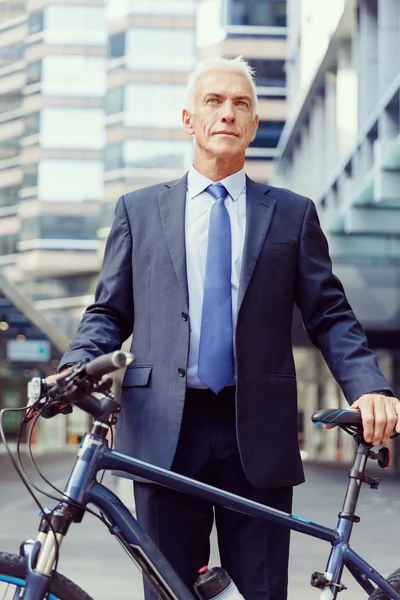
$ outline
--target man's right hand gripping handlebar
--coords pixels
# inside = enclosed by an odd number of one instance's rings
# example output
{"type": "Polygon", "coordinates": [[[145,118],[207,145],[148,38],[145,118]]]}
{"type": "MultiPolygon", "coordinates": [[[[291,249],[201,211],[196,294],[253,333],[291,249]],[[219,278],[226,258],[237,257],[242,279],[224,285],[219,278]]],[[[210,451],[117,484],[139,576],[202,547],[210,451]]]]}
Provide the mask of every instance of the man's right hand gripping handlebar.
{"type": "Polygon", "coordinates": [[[83,361],[75,364],[62,371],[43,380],[35,377],[30,383],[30,389],[28,393],[31,404],[37,403],[41,398],[43,402],[36,404],[36,408],[40,408],[43,418],[50,418],[61,412],[65,414],[72,411],[72,404],[76,404],[94,416],[99,402],[92,394],[96,393],[105,394],[110,393],[112,381],[107,375],[128,365],[134,360],[133,354],[120,350],[100,356],[89,362],[83,361]]]}

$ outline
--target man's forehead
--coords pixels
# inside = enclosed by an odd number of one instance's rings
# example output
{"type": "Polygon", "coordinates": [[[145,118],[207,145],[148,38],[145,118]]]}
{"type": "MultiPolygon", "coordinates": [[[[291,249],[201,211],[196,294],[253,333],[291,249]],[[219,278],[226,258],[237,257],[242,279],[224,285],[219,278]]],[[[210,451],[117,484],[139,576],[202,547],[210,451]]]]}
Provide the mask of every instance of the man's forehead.
{"type": "Polygon", "coordinates": [[[203,74],[202,74],[197,83],[197,89],[203,95],[210,93],[227,94],[225,93],[233,91],[251,97],[251,87],[250,83],[244,75],[235,71],[209,71],[203,74]]]}

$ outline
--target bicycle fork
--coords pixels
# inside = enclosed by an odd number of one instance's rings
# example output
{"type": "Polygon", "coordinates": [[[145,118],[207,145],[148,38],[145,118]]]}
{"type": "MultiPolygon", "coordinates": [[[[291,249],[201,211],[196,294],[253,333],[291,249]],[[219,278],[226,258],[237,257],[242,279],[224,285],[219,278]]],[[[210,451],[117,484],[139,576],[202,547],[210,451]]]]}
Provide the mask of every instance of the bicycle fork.
{"type": "Polygon", "coordinates": [[[24,557],[26,566],[26,579],[25,588],[22,593],[21,600],[42,600],[48,592],[53,571],[58,559],[59,549],[71,523],[81,521],[85,512],[81,509],[62,502],[54,509],[42,515],[38,534],[36,540],[28,540],[21,545],[20,554],[24,557]]]}

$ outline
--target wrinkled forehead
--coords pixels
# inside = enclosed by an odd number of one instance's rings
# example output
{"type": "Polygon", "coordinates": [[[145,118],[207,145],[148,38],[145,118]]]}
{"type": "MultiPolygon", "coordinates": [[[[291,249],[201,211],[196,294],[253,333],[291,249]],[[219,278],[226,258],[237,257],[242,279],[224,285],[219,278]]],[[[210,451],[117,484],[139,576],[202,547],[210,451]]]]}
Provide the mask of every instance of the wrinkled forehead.
{"type": "Polygon", "coordinates": [[[235,71],[230,71],[212,70],[206,72],[201,75],[196,83],[195,94],[196,100],[201,100],[209,94],[215,94],[220,96],[237,97],[248,96],[253,104],[253,92],[252,87],[245,75],[235,71]]]}

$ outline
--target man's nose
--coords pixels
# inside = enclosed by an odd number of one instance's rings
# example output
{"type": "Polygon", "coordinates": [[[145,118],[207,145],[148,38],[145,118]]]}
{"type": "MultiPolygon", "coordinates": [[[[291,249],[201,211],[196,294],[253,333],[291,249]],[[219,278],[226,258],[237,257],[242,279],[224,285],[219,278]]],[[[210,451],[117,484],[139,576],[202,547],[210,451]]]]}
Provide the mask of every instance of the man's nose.
{"type": "Polygon", "coordinates": [[[235,121],[235,115],[234,108],[232,102],[225,102],[222,108],[222,111],[221,118],[223,122],[232,123],[235,121]]]}

